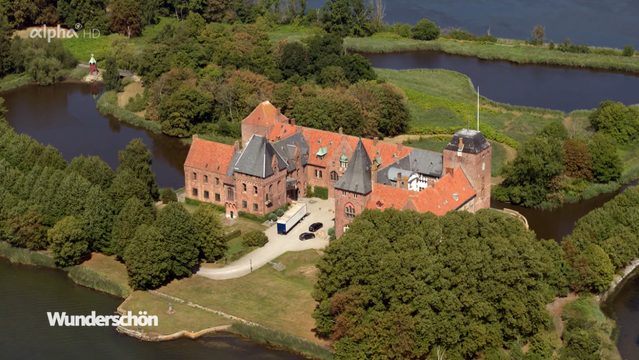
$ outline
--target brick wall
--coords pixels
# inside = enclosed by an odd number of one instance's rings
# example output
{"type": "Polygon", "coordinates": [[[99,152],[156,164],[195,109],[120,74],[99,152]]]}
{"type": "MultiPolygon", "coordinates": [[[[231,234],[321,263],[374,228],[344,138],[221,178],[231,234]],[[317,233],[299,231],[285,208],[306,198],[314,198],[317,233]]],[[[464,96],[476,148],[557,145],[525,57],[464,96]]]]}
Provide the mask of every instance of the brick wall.
{"type": "Polygon", "coordinates": [[[237,173],[235,175],[236,200],[237,210],[247,212],[258,215],[264,215],[275,210],[283,205],[287,202],[286,193],[286,170],[283,170],[268,178],[264,179],[248,175],[237,173]],[[272,201],[270,205],[266,205],[267,199],[272,201]],[[257,210],[254,210],[254,204],[257,204],[257,210]],[[255,193],[255,187],[257,187],[257,193],[255,193]],[[243,189],[246,184],[246,191],[243,189]],[[271,189],[270,195],[268,190],[271,189]]]}
{"type": "Polygon", "coordinates": [[[443,154],[443,163],[444,169],[460,166],[464,172],[477,195],[473,207],[468,210],[473,211],[486,208],[490,208],[491,188],[492,149],[492,146],[478,154],[461,153],[460,157],[458,152],[444,149],[443,154]]]}
{"type": "Polygon", "coordinates": [[[351,205],[355,210],[355,216],[359,215],[364,210],[370,194],[366,195],[356,194],[349,192],[345,192],[345,194],[340,190],[335,190],[335,231],[336,237],[340,237],[344,231],[344,227],[351,223],[355,219],[346,215],[346,209],[347,205],[351,205]]]}
{"type": "Polygon", "coordinates": [[[241,125],[242,133],[242,147],[246,146],[252,135],[260,135],[266,137],[270,134],[272,127],[263,126],[259,125],[242,123],[241,125]]]}
{"type": "Polygon", "coordinates": [[[233,183],[232,177],[228,177],[224,174],[220,174],[210,171],[206,171],[185,166],[185,187],[186,197],[223,206],[225,202],[226,198],[224,183],[233,183]],[[197,194],[194,193],[194,189],[197,190],[197,194]]]}

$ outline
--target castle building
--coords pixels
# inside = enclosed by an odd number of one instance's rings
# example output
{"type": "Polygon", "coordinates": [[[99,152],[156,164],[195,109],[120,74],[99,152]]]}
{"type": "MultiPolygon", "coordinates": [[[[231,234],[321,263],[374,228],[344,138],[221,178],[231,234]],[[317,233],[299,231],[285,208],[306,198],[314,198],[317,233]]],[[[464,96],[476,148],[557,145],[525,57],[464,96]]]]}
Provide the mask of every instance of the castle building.
{"type": "Polygon", "coordinates": [[[377,140],[363,139],[342,134],[341,130],[336,133],[299,126],[267,101],[260,104],[242,123],[242,149],[237,141],[233,146],[199,139],[196,134],[184,165],[186,197],[225,206],[227,217],[236,217],[240,211],[260,215],[272,212],[286,203],[305,196],[307,188],[327,188],[328,194],[335,202],[335,236],[341,236],[355,217],[365,209],[405,209],[442,215],[451,210],[473,211],[490,207],[490,191],[492,147],[479,131],[463,129],[456,133],[441,154],[377,140]]]}

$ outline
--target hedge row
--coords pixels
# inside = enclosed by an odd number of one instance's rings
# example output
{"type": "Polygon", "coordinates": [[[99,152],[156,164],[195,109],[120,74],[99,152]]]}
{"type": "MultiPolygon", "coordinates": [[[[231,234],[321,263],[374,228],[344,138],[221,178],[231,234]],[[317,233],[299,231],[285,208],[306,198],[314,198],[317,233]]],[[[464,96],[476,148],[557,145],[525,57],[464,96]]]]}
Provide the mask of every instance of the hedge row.
{"type": "Polygon", "coordinates": [[[185,204],[195,206],[199,206],[202,204],[207,204],[211,206],[218,211],[225,213],[227,209],[223,206],[207,202],[205,202],[190,198],[186,197],[185,200],[185,204]]]}

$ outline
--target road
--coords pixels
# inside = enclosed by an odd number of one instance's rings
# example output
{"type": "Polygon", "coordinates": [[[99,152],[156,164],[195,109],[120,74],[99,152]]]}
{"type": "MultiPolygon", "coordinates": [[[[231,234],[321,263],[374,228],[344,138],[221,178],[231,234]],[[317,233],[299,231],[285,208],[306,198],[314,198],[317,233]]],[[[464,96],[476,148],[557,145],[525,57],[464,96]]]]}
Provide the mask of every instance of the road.
{"type": "Polygon", "coordinates": [[[270,226],[265,232],[270,241],[264,246],[255,250],[234,262],[222,268],[200,268],[196,275],[218,280],[237,278],[251,273],[251,269],[255,270],[265,265],[288,251],[301,251],[311,249],[323,249],[328,245],[329,241],[327,233],[329,228],[334,226],[334,199],[324,200],[314,198],[310,199],[304,198],[299,201],[307,204],[307,211],[311,213],[293,228],[288,234],[284,235],[277,234],[277,225],[270,226]],[[316,222],[321,222],[325,226],[317,233],[326,235],[322,238],[319,236],[311,240],[299,241],[299,235],[304,232],[308,232],[309,225],[316,222]]]}

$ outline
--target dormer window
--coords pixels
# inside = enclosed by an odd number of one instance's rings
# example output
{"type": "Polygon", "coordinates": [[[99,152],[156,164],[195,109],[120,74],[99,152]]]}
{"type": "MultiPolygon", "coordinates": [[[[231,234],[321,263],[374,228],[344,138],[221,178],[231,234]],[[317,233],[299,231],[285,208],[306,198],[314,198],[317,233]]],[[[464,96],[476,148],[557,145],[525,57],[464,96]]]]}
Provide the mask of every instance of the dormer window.
{"type": "Polygon", "coordinates": [[[348,157],[344,154],[342,154],[340,158],[340,168],[345,170],[347,168],[348,164],[348,157]]]}
{"type": "Polygon", "coordinates": [[[321,161],[322,160],[324,159],[328,151],[328,147],[320,147],[317,153],[316,152],[317,159],[321,161]]]}

